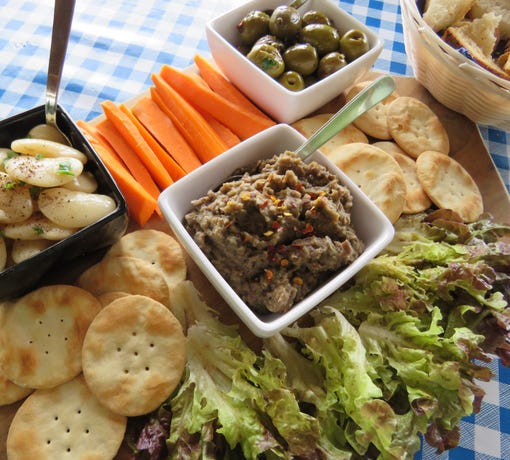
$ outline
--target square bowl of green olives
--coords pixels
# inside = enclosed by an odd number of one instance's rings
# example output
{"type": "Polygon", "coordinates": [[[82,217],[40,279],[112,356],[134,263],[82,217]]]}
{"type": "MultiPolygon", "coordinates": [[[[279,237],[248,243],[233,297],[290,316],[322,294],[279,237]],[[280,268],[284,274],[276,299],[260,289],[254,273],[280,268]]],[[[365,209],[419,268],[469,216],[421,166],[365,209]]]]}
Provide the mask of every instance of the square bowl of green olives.
{"type": "Polygon", "coordinates": [[[95,255],[100,253],[124,234],[128,224],[128,211],[126,202],[117,185],[95,151],[67,112],[57,105],[57,123],[67,139],[45,123],[45,106],[39,106],[0,121],[0,301],[8,301],[24,294],[42,284],[71,283],[76,275],[94,260],[95,255]]]}
{"type": "Polygon", "coordinates": [[[252,0],[236,7],[209,21],[206,27],[206,35],[213,59],[228,79],[256,104],[276,121],[289,124],[311,113],[336,97],[362,78],[371,68],[382,51],[383,42],[375,33],[343,9],[334,0],[291,0],[285,3],[281,0],[252,0]]]}

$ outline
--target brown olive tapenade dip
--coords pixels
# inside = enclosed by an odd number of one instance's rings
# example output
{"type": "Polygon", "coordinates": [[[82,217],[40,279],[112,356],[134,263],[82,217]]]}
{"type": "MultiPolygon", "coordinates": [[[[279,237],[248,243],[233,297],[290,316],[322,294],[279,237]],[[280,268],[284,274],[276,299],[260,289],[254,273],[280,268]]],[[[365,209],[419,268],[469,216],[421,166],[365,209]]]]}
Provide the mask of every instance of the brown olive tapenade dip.
{"type": "Polygon", "coordinates": [[[337,177],[317,162],[305,163],[292,152],[287,151],[244,170],[241,179],[223,183],[217,191],[209,191],[207,195],[192,202],[193,209],[183,218],[185,226],[201,249],[225,279],[250,308],[259,313],[286,312],[296,303],[334,274],[357,258],[364,248],[364,244],[356,235],[350,220],[352,197],[349,190],[338,182],[337,177]]]}

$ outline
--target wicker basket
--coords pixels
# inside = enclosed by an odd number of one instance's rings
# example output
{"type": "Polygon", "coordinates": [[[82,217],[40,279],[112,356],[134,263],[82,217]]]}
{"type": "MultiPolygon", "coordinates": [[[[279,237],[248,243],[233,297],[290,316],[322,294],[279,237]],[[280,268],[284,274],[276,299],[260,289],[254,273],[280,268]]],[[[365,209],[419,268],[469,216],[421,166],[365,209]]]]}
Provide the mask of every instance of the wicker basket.
{"type": "Polygon", "coordinates": [[[416,0],[401,0],[405,48],[414,72],[415,78],[442,104],[455,111],[463,114],[475,122],[484,125],[488,125],[510,131],[510,82],[489,72],[471,61],[446,43],[425,23],[417,6],[416,0]]]}

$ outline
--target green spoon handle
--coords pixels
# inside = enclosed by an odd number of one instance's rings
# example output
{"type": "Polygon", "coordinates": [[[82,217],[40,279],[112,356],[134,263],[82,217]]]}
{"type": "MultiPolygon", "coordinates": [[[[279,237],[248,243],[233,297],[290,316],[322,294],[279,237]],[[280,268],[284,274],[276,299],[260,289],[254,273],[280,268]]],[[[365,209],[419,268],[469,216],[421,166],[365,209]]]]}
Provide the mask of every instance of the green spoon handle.
{"type": "Polygon", "coordinates": [[[391,94],[395,89],[395,83],[393,77],[386,75],[378,78],[366,87],[347,103],[334,115],[315,133],[294,152],[304,160],[328,141],[336,134],[366,112],[391,94]]]}

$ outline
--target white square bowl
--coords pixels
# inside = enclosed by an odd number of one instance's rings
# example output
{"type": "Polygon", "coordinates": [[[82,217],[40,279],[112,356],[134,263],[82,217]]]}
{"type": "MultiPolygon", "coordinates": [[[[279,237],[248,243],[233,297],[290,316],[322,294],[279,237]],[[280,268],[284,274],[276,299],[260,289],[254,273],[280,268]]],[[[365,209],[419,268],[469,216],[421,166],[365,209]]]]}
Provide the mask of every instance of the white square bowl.
{"type": "Polygon", "coordinates": [[[273,9],[283,4],[282,0],[251,0],[211,20],[206,26],[206,35],[213,58],[219,67],[228,78],[232,82],[257,105],[276,121],[289,124],[309,114],[333,99],[362,78],[372,67],[382,50],[383,43],[374,32],[339,7],[337,3],[331,0],[309,0],[297,11],[321,10],[332,20],[341,34],[351,29],[359,29],[367,35],[370,50],[338,71],[300,91],[290,91],[254,64],[236,48],[237,34],[236,26],[247,13],[253,10],[273,9]]]}
{"type": "Polygon", "coordinates": [[[191,209],[191,201],[201,197],[229,177],[232,172],[241,167],[253,164],[259,159],[268,158],[288,150],[294,150],[306,140],[302,135],[289,125],[278,124],[246,140],[187,175],[163,191],[159,198],[159,205],[174,234],[194,261],[225,301],[253,333],[260,337],[268,337],[299,319],[345,283],[382,250],[393,239],[394,229],[392,224],[372,201],[341,171],[322,154],[318,150],[310,158],[327,167],[332,172],[338,176],[341,183],[348,187],[353,197],[352,222],[356,232],[365,244],[365,250],[356,260],[291,308],[287,313],[256,314],[248,307],[216,269],[212,263],[204,254],[183,225],[183,218],[191,209]]]}

